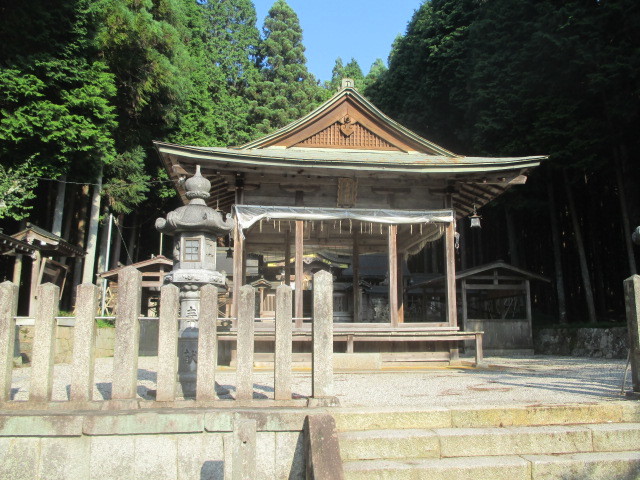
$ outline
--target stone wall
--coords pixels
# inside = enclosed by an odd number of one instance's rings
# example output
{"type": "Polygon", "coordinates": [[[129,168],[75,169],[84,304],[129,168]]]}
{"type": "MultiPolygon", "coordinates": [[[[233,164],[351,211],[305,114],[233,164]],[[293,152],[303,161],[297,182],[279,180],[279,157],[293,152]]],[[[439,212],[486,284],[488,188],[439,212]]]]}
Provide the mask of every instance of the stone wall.
{"type": "Polygon", "coordinates": [[[628,352],[628,338],[627,327],[614,327],[612,328],[550,328],[534,329],[533,334],[534,349],[537,354],[576,356],[585,357],[626,359],[628,352]]]}
{"type": "MultiPolygon", "coordinates": [[[[60,325],[56,327],[56,340],[55,363],[71,363],[72,359],[73,345],[73,327],[60,325]]],[[[96,349],[95,353],[97,358],[108,357],[112,357],[114,348],[115,332],[115,328],[98,328],[96,334],[96,349]]],[[[19,351],[22,357],[23,363],[27,363],[31,361],[33,342],[34,326],[21,326],[16,329],[18,329],[18,334],[17,338],[19,351]]]]}
{"type": "Polygon", "coordinates": [[[294,480],[305,478],[305,469],[302,431],[306,410],[289,410],[285,412],[235,411],[227,409],[204,411],[175,411],[101,412],[80,414],[73,412],[34,416],[18,412],[13,415],[0,415],[0,478],[32,480],[52,479],[65,480],[126,480],[149,479],[219,480],[230,477],[234,423],[242,419],[253,419],[257,422],[256,450],[257,480],[285,479],[294,480]]]}

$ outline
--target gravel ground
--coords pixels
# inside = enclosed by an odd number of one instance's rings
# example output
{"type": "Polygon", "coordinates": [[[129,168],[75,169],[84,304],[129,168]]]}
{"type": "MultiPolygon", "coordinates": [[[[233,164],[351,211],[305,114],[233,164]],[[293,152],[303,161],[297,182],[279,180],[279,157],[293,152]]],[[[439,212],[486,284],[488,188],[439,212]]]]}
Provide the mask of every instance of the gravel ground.
{"type": "MultiPolygon", "coordinates": [[[[486,357],[487,368],[451,367],[407,368],[369,372],[365,371],[334,374],[335,390],[342,406],[453,406],[475,404],[516,404],[596,402],[622,399],[620,393],[626,361],[544,356],[523,357],[486,357]]],[[[94,399],[110,399],[113,361],[109,358],[101,358],[96,361],[94,399]]],[[[141,398],[148,398],[147,391],[155,388],[157,357],[142,357],[139,362],[138,393],[141,398]]],[[[65,364],[55,365],[53,400],[63,401],[68,399],[71,367],[65,364]]],[[[273,398],[273,373],[269,370],[256,370],[254,380],[254,398],[273,398]]],[[[30,380],[30,367],[13,370],[12,399],[27,400],[30,380]]],[[[296,396],[308,396],[311,392],[310,371],[295,371],[293,385],[296,396]]],[[[222,367],[216,377],[217,382],[231,392],[223,398],[231,398],[235,389],[235,371],[222,367]]],[[[627,378],[627,388],[631,387],[627,378]]]]}

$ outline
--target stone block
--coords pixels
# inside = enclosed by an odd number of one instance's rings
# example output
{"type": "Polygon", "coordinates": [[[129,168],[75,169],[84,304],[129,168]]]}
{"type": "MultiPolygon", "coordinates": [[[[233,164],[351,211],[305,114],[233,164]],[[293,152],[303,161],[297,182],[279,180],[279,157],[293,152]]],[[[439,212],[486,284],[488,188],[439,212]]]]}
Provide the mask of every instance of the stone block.
{"type": "Polygon", "coordinates": [[[157,480],[174,480],[178,477],[177,454],[177,439],[175,435],[137,435],[134,437],[135,449],[135,479],[142,479],[147,478],[157,480]]]}
{"type": "Polygon", "coordinates": [[[152,412],[148,411],[121,414],[98,414],[86,416],[83,427],[83,433],[87,435],[121,435],[144,434],[185,433],[199,433],[204,431],[204,413],[185,411],[152,412]]]}
{"type": "Polygon", "coordinates": [[[114,348],[114,362],[112,392],[112,399],[132,399],[137,397],[137,381],[138,359],[140,328],[138,319],[141,307],[141,272],[131,265],[121,270],[118,276],[118,308],[116,322],[116,336],[114,348]]]}
{"type": "Polygon", "coordinates": [[[135,459],[136,453],[134,436],[116,435],[112,436],[102,436],[90,437],[91,445],[90,470],[90,476],[91,480],[137,480],[135,474],[135,459]]]}
{"type": "Polygon", "coordinates": [[[631,371],[632,388],[634,392],[640,392],[640,275],[633,275],[624,281],[625,306],[629,339],[629,346],[630,352],[629,356],[631,371]]]}
{"type": "Polygon", "coordinates": [[[640,451],[640,423],[613,423],[611,424],[601,424],[588,426],[592,433],[594,451],[600,452],[623,451],[640,451]]]}
{"type": "Polygon", "coordinates": [[[253,397],[253,371],[254,349],[254,326],[255,304],[255,292],[253,287],[248,284],[240,288],[238,310],[237,356],[236,375],[236,382],[237,386],[236,395],[236,400],[251,400],[253,397]]]}
{"type": "Polygon", "coordinates": [[[290,400],[292,392],[292,290],[290,286],[286,285],[280,285],[276,290],[275,344],[274,367],[274,398],[277,400],[290,400]]]}
{"type": "Polygon", "coordinates": [[[58,311],[59,287],[50,283],[38,286],[38,299],[36,307],[33,349],[29,400],[35,402],[45,402],[51,400],[53,381],[53,372],[55,348],[55,338],[56,322],[55,317],[58,311]]]}
{"type": "Polygon", "coordinates": [[[306,474],[307,478],[313,478],[319,480],[340,480],[345,478],[341,458],[339,441],[336,429],[336,424],[332,416],[327,414],[308,415],[305,421],[305,443],[306,474]]]}
{"type": "Polygon", "coordinates": [[[282,411],[274,410],[244,410],[236,411],[230,410],[226,411],[222,410],[212,411],[205,413],[205,429],[209,432],[228,432],[233,430],[233,425],[234,417],[246,419],[255,420],[257,431],[270,431],[274,432],[287,431],[298,432],[303,430],[304,420],[309,410],[301,409],[287,409],[282,411]]]}
{"type": "Polygon", "coordinates": [[[304,437],[303,432],[275,432],[275,478],[279,480],[301,480],[305,478],[304,441],[304,437]]]}
{"type": "Polygon", "coordinates": [[[161,288],[160,310],[158,340],[158,357],[157,390],[156,399],[159,401],[171,401],[175,400],[177,388],[178,348],[178,332],[179,290],[177,286],[173,285],[166,285],[161,288]]]}
{"type": "Polygon", "coordinates": [[[635,452],[607,452],[603,453],[597,452],[572,454],[568,455],[529,455],[522,457],[531,463],[532,479],[566,479],[611,480],[615,479],[636,480],[640,478],[640,452],[635,452]]]}
{"type": "Polygon", "coordinates": [[[333,381],[333,279],[331,272],[320,271],[314,274],[313,285],[313,296],[312,349],[312,397],[332,397],[334,388],[333,381]]]}
{"type": "Polygon", "coordinates": [[[253,480],[258,477],[256,467],[257,446],[256,421],[252,420],[237,418],[234,421],[234,430],[232,434],[231,473],[230,478],[233,480],[253,480]]]}
{"type": "Polygon", "coordinates": [[[222,480],[224,473],[224,459],[223,434],[202,434],[200,435],[180,435],[177,437],[178,459],[178,480],[222,480]]]}
{"type": "Polygon", "coordinates": [[[345,478],[349,480],[368,480],[372,478],[384,480],[412,480],[416,479],[447,480],[531,480],[530,463],[520,457],[502,456],[489,457],[434,459],[417,460],[409,462],[396,460],[382,460],[362,462],[345,462],[345,478]]]}
{"type": "Polygon", "coordinates": [[[4,438],[0,438],[0,478],[4,479],[19,480],[36,480],[35,471],[40,459],[40,438],[15,438],[17,437],[4,438]]]}
{"type": "Polygon", "coordinates": [[[40,446],[40,461],[38,465],[36,478],[39,480],[82,479],[86,479],[90,477],[90,438],[84,437],[56,438],[52,438],[42,439],[40,446]]]}
{"type": "Polygon", "coordinates": [[[480,406],[456,407],[451,409],[452,427],[486,427],[544,425],[554,425],[607,422],[620,422],[622,415],[622,407],[616,402],[609,403],[591,404],[523,406],[480,406]]]}
{"type": "Polygon", "coordinates": [[[342,408],[332,413],[336,422],[338,431],[376,430],[383,429],[423,429],[446,428],[451,426],[451,417],[449,409],[437,407],[425,407],[420,409],[416,408],[412,409],[376,408],[342,408]]]}
{"type": "Polygon", "coordinates": [[[35,436],[48,437],[55,436],[59,437],[78,436],[82,435],[82,428],[84,417],[81,415],[68,414],[50,415],[12,415],[4,414],[0,416],[0,436],[6,437],[13,436],[35,436]]]}
{"type": "Polygon", "coordinates": [[[591,431],[585,426],[561,426],[485,428],[475,428],[435,429],[440,438],[440,452],[442,457],[485,456],[536,454],[554,454],[592,451],[591,431]]]}
{"type": "Polygon", "coordinates": [[[363,370],[381,370],[382,366],[382,361],[380,353],[333,353],[333,366],[334,370],[346,371],[363,370]]]}
{"type": "Polygon", "coordinates": [[[91,401],[94,387],[95,346],[96,328],[95,316],[97,309],[98,287],[92,284],[82,284],[77,287],[76,317],[74,331],[73,365],[71,389],[71,401],[91,401]]]}
{"type": "Polygon", "coordinates": [[[431,430],[408,429],[396,430],[373,430],[354,432],[344,432],[339,434],[341,459],[346,460],[362,460],[416,458],[440,458],[440,446],[438,436],[431,430]]]}
{"type": "Polygon", "coordinates": [[[0,284],[0,402],[9,400],[10,396],[15,343],[15,318],[17,303],[18,287],[10,282],[6,281],[0,284]]]}
{"type": "Polygon", "coordinates": [[[276,455],[279,456],[283,453],[276,450],[276,432],[256,432],[256,456],[255,460],[257,468],[255,478],[258,479],[270,480],[276,478],[276,455]]]}
{"type": "Polygon", "coordinates": [[[201,290],[198,344],[198,359],[196,389],[196,399],[199,401],[211,401],[216,399],[215,384],[215,372],[217,364],[217,357],[218,353],[217,342],[218,291],[213,285],[204,285],[201,290]]]}

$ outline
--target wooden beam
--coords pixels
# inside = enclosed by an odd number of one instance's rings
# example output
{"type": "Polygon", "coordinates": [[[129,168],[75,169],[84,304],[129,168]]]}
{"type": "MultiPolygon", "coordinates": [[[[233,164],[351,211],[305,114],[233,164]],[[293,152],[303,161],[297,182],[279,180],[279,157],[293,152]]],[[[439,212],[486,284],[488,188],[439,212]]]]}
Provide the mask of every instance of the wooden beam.
{"type": "Polygon", "coordinates": [[[398,313],[398,281],[397,236],[397,225],[390,225],[388,228],[388,246],[389,268],[389,306],[390,322],[392,327],[397,327],[399,322],[398,313]]]}
{"type": "Polygon", "coordinates": [[[304,269],[303,256],[304,246],[303,242],[304,232],[304,222],[300,220],[296,220],[295,225],[295,313],[294,315],[297,329],[302,327],[303,307],[303,281],[304,269]]]}
{"type": "Polygon", "coordinates": [[[290,263],[291,251],[291,233],[288,228],[285,232],[284,260],[284,285],[290,285],[290,279],[291,267],[290,263]]]}
{"type": "Polygon", "coordinates": [[[451,222],[446,226],[445,233],[444,251],[445,257],[445,273],[446,279],[445,288],[447,308],[446,311],[446,320],[451,327],[457,326],[456,289],[455,268],[455,249],[454,245],[455,227],[455,222],[451,222]]]}
{"type": "Polygon", "coordinates": [[[361,310],[360,279],[360,272],[359,257],[360,253],[359,248],[359,234],[357,230],[354,230],[353,237],[352,265],[353,275],[353,322],[360,322],[361,310]]]}
{"type": "Polygon", "coordinates": [[[403,265],[403,255],[397,255],[397,268],[398,306],[398,323],[404,323],[404,298],[405,294],[404,290],[403,265]]]}
{"type": "Polygon", "coordinates": [[[232,318],[233,316],[232,327],[237,328],[238,303],[240,288],[242,285],[242,272],[243,268],[242,264],[244,244],[239,226],[236,221],[236,225],[234,228],[234,240],[233,263],[233,286],[232,309],[232,318]]]}

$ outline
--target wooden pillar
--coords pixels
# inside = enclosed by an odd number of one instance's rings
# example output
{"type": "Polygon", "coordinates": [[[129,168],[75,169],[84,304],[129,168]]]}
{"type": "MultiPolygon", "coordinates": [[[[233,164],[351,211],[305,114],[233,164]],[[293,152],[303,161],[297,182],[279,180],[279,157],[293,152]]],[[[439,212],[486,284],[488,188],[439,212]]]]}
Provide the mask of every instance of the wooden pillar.
{"type": "Polygon", "coordinates": [[[360,279],[359,252],[359,233],[354,230],[353,237],[352,265],[353,275],[353,322],[361,322],[361,308],[360,279]]]}
{"type": "Polygon", "coordinates": [[[233,286],[232,309],[232,318],[233,316],[232,326],[237,328],[238,306],[239,293],[242,285],[243,261],[243,252],[244,248],[242,236],[242,233],[236,221],[236,225],[234,229],[234,241],[233,264],[233,286]]]}
{"type": "Polygon", "coordinates": [[[531,299],[530,284],[530,280],[526,279],[524,283],[525,283],[525,298],[526,318],[528,323],[529,335],[532,342],[532,314],[531,299]]]}
{"type": "Polygon", "coordinates": [[[303,243],[304,223],[300,220],[296,220],[295,225],[295,313],[294,315],[297,328],[302,327],[303,307],[303,273],[304,269],[303,256],[303,243]]]}
{"type": "Polygon", "coordinates": [[[291,234],[290,229],[287,229],[285,233],[284,269],[284,285],[290,285],[290,276],[291,268],[290,264],[291,250],[291,234]]]}
{"type": "Polygon", "coordinates": [[[446,280],[445,284],[446,302],[446,319],[449,325],[453,327],[457,326],[456,290],[455,267],[455,249],[454,245],[455,227],[455,220],[446,226],[445,233],[444,251],[445,255],[445,270],[446,280]]]}
{"type": "Polygon", "coordinates": [[[404,289],[403,264],[403,257],[400,253],[397,256],[397,268],[398,304],[398,323],[404,323],[404,289]]]}
{"type": "Polygon", "coordinates": [[[461,282],[461,287],[462,317],[462,325],[464,329],[468,328],[467,324],[468,314],[467,290],[466,281],[464,278],[461,282]]]}
{"type": "Polygon", "coordinates": [[[42,259],[40,251],[36,251],[34,256],[32,260],[31,279],[30,290],[30,299],[28,312],[30,317],[34,317],[36,312],[37,296],[37,291],[39,283],[40,278],[40,272],[42,259]]]}
{"type": "Polygon", "coordinates": [[[398,327],[398,279],[397,240],[397,225],[390,225],[388,228],[388,245],[389,267],[389,306],[390,322],[392,327],[398,327]]]}

